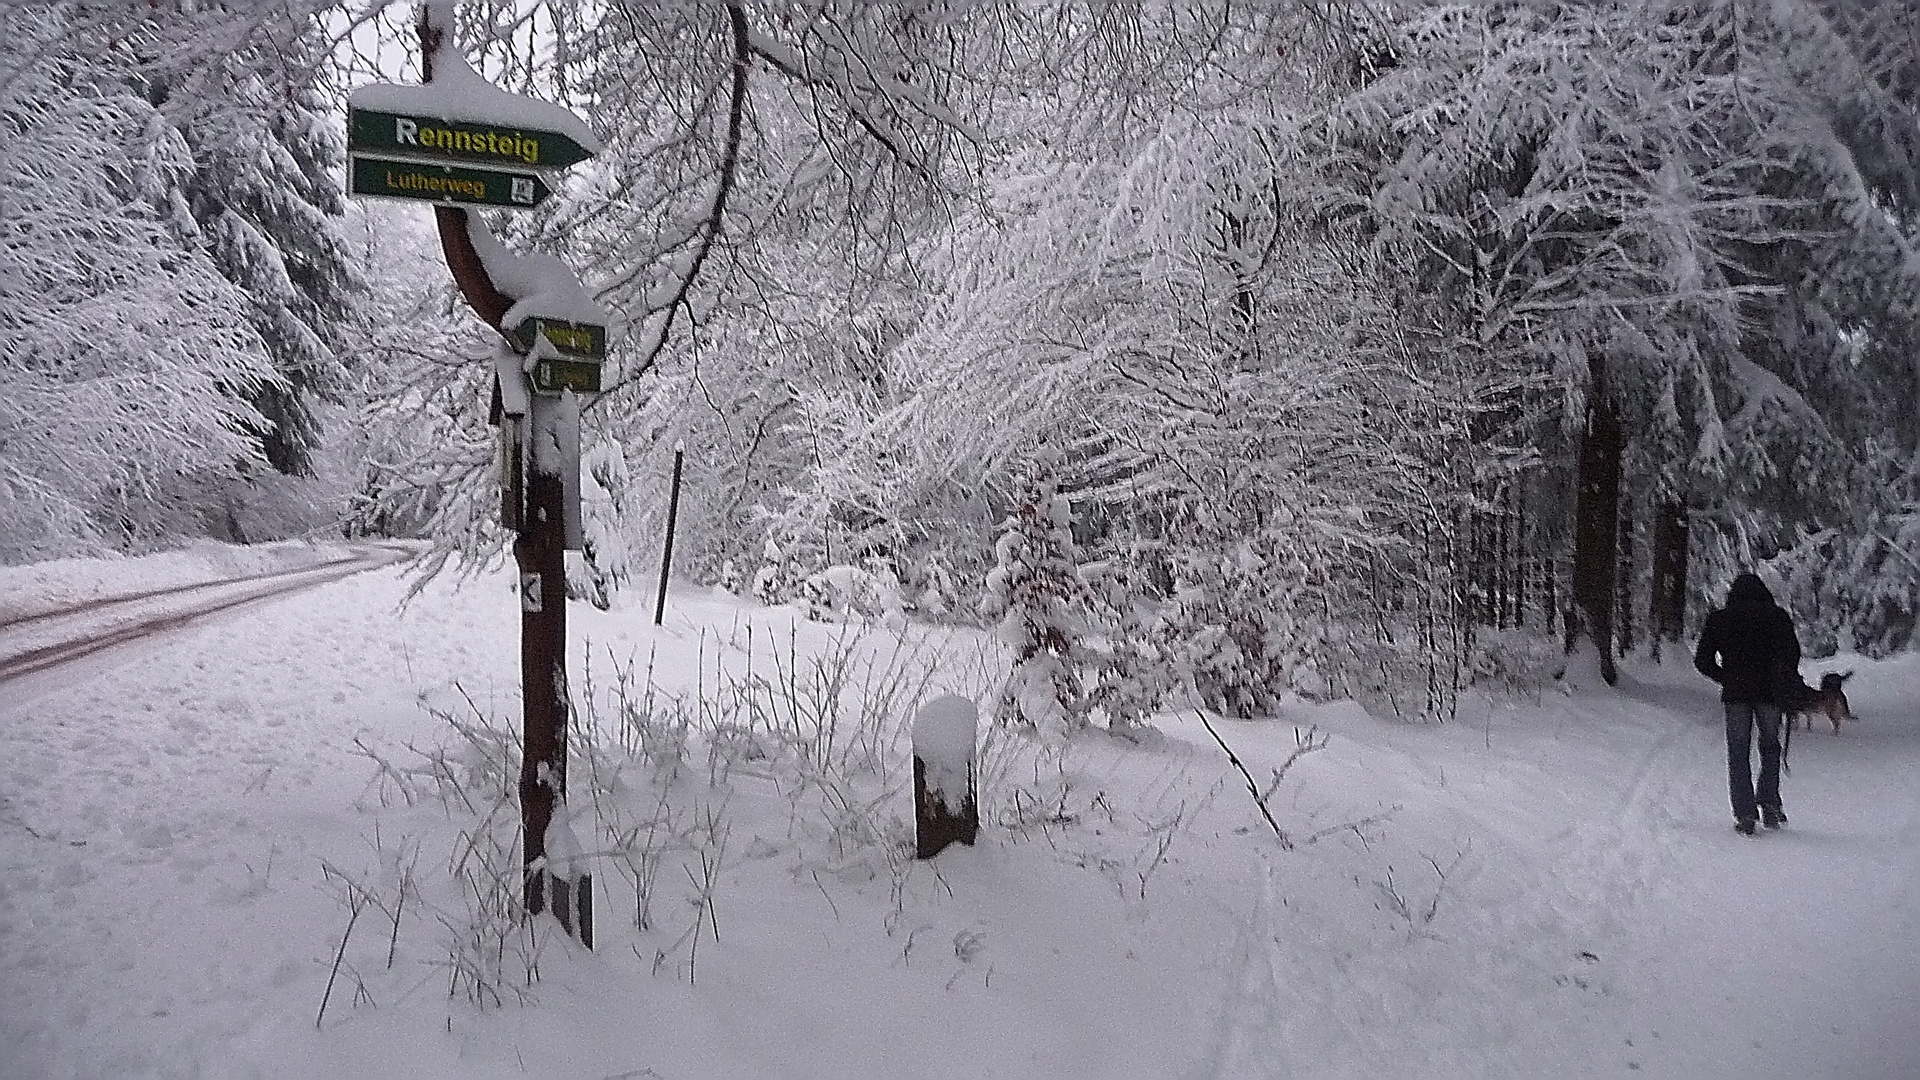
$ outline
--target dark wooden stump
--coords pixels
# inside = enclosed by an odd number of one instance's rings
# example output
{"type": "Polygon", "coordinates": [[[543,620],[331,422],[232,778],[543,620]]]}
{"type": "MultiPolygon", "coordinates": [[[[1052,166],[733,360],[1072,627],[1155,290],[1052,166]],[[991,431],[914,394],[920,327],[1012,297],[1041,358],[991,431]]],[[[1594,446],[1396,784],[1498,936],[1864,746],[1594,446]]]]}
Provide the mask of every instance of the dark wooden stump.
{"type": "Polygon", "coordinates": [[[924,705],[913,729],[914,786],[917,859],[930,859],[952,843],[975,844],[978,828],[975,758],[977,711],[971,700],[947,694],[924,705]]]}
{"type": "Polygon", "coordinates": [[[939,794],[929,790],[926,783],[926,763],[916,754],[914,761],[916,820],[916,857],[922,859],[932,858],[950,844],[956,842],[972,845],[976,842],[978,827],[978,814],[971,764],[967,776],[967,791],[958,807],[949,807],[939,794]]]}

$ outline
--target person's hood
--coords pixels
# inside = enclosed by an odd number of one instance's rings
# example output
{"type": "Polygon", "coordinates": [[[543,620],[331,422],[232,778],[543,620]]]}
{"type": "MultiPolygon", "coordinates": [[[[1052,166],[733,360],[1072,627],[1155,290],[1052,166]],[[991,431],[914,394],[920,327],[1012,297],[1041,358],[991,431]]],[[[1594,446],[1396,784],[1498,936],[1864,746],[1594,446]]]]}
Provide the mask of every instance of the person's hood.
{"type": "Polygon", "coordinates": [[[1750,608],[1774,606],[1774,599],[1770,591],[1759,576],[1750,572],[1741,574],[1735,578],[1730,587],[1726,607],[1731,608],[1750,608]]]}

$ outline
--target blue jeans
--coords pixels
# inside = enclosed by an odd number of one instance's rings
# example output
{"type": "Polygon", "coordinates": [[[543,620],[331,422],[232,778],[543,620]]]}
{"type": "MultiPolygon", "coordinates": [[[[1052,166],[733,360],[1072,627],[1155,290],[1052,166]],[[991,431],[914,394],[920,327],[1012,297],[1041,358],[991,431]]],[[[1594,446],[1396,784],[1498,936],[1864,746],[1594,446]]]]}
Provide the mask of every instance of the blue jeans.
{"type": "Polygon", "coordinates": [[[1756,820],[1759,807],[1780,808],[1779,781],[1780,777],[1782,709],[1770,704],[1726,702],[1724,706],[1727,740],[1730,796],[1735,817],[1740,820],[1756,820]],[[1757,788],[1751,774],[1751,748],[1757,727],[1761,768],[1757,788]]]}

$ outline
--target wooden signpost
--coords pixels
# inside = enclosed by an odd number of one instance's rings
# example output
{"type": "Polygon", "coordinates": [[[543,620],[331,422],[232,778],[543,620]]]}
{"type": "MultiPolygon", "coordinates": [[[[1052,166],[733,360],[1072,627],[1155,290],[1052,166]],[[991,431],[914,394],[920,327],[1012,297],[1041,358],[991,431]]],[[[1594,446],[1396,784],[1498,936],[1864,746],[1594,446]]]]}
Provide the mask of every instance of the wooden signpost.
{"type": "Polygon", "coordinates": [[[353,195],[419,200],[441,203],[503,208],[534,208],[551,196],[552,190],[539,175],[371,157],[356,154],[352,157],[350,190],[353,195]]]}
{"type": "Polygon", "coordinates": [[[561,169],[590,159],[595,155],[563,132],[531,131],[518,127],[356,108],[349,112],[349,152],[386,157],[441,159],[520,168],[561,169]]]}
{"type": "MultiPolygon", "coordinates": [[[[502,293],[473,242],[468,207],[532,209],[553,195],[544,172],[590,159],[594,151],[564,132],[470,116],[447,118],[416,110],[350,106],[348,125],[352,194],[434,203],[444,255],[462,294],[485,322],[501,334],[506,351],[496,363],[492,421],[501,426],[502,522],[517,532],[513,548],[521,583],[522,766],[519,781],[525,875],[523,901],[529,917],[550,909],[565,929],[591,948],[592,879],[565,823],[568,718],[565,551],[578,545],[579,393],[597,392],[608,339],[605,325],[535,314],[506,325],[508,315],[523,298],[502,293]]],[[[433,25],[433,5],[421,4],[420,23],[425,83],[432,83],[435,58],[457,59],[445,37],[451,27],[433,25]]],[[[532,113],[576,124],[578,119],[551,106],[498,94],[481,102],[506,102],[517,120],[532,113]]],[[[381,86],[376,101],[387,105],[413,91],[381,86]]],[[[445,102],[422,94],[418,101],[445,102]]]]}
{"type": "Polygon", "coordinates": [[[533,388],[537,393],[556,394],[569,390],[579,393],[596,393],[601,390],[600,373],[606,350],[606,327],[598,325],[534,317],[521,322],[507,333],[517,348],[531,356],[533,388]]]}

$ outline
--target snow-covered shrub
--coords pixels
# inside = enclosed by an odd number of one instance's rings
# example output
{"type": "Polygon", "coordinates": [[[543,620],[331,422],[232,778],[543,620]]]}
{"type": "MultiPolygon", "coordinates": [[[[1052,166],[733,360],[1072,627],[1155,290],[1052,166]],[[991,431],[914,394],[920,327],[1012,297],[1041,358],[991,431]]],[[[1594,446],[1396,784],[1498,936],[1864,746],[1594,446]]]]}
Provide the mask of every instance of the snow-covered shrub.
{"type": "Polygon", "coordinates": [[[905,621],[904,607],[897,578],[880,560],[870,560],[868,566],[836,565],[808,576],[801,584],[798,597],[805,603],[809,618],[818,621],[870,618],[886,619],[897,623],[905,621]]]}
{"type": "Polygon", "coordinates": [[[944,619],[962,608],[959,586],[944,557],[936,553],[926,558],[918,576],[919,589],[912,604],[919,614],[934,619],[944,619]]]}
{"type": "Polygon", "coordinates": [[[999,723],[1030,725],[1048,739],[1058,739],[1086,722],[1079,667],[1085,660],[1085,588],[1076,568],[1068,502],[1058,494],[1050,467],[1034,466],[1018,492],[995,549],[996,565],[988,575],[980,612],[982,617],[996,622],[996,636],[1013,650],[1012,671],[992,710],[999,723]]]}
{"type": "Polygon", "coordinates": [[[1087,693],[1088,714],[1103,718],[1110,732],[1131,737],[1141,731],[1145,719],[1161,707],[1178,682],[1160,646],[1163,599],[1155,596],[1149,584],[1152,575],[1142,557],[1144,553],[1137,547],[1122,558],[1081,567],[1097,622],[1105,631],[1090,638],[1087,650],[1093,660],[1092,684],[1087,693]]]}
{"type": "Polygon", "coordinates": [[[630,580],[636,560],[627,504],[630,481],[625,454],[618,440],[607,435],[591,443],[582,454],[580,483],[581,519],[584,545],[578,561],[569,559],[569,595],[588,600],[603,611],[611,605],[611,596],[630,580]]]}
{"type": "Polygon", "coordinates": [[[773,606],[787,602],[797,597],[805,580],[812,575],[809,566],[811,553],[805,545],[791,541],[784,545],[770,536],[763,545],[762,564],[752,578],[751,593],[763,604],[773,606]]]}
{"type": "Polygon", "coordinates": [[[787,603],[800,597],[803,585],[810,576],[828,569],[837,553],[844,562],[844,545],[835,543],[829,507],[823,499],[805,492],[787,492],[785,505],[778,510],[762,511],[766,521],[766,538],[762,546],[761,565],[753,576],[751,591],[761,603],[771,606],[787,603]]]}
{"type": "Polygon", "coordinates": [[[1516,628],[1501,631],[1482,628],[1475,636],[1470,654],[1471,681],[1473,685],[1491,693],[1513,696],[1538,697],[1542,689],[1567,662],[1563,643],[1557,635],[1545,633],[1543,629],[1516,628]]]}
{"type": "Polygon", "coordinates": [[[1241,718],[1270,715],[1297,681],[1317,682],[1318,658],[1325,648],[1325,629],[1313,606],[1309,569],[1276,527],[1246,535],[1214,527],[1201,515],[1186,541],[1172,549],[1176,593],[1156,635],[1161,651],[1204,707],[1241,718]]]}

